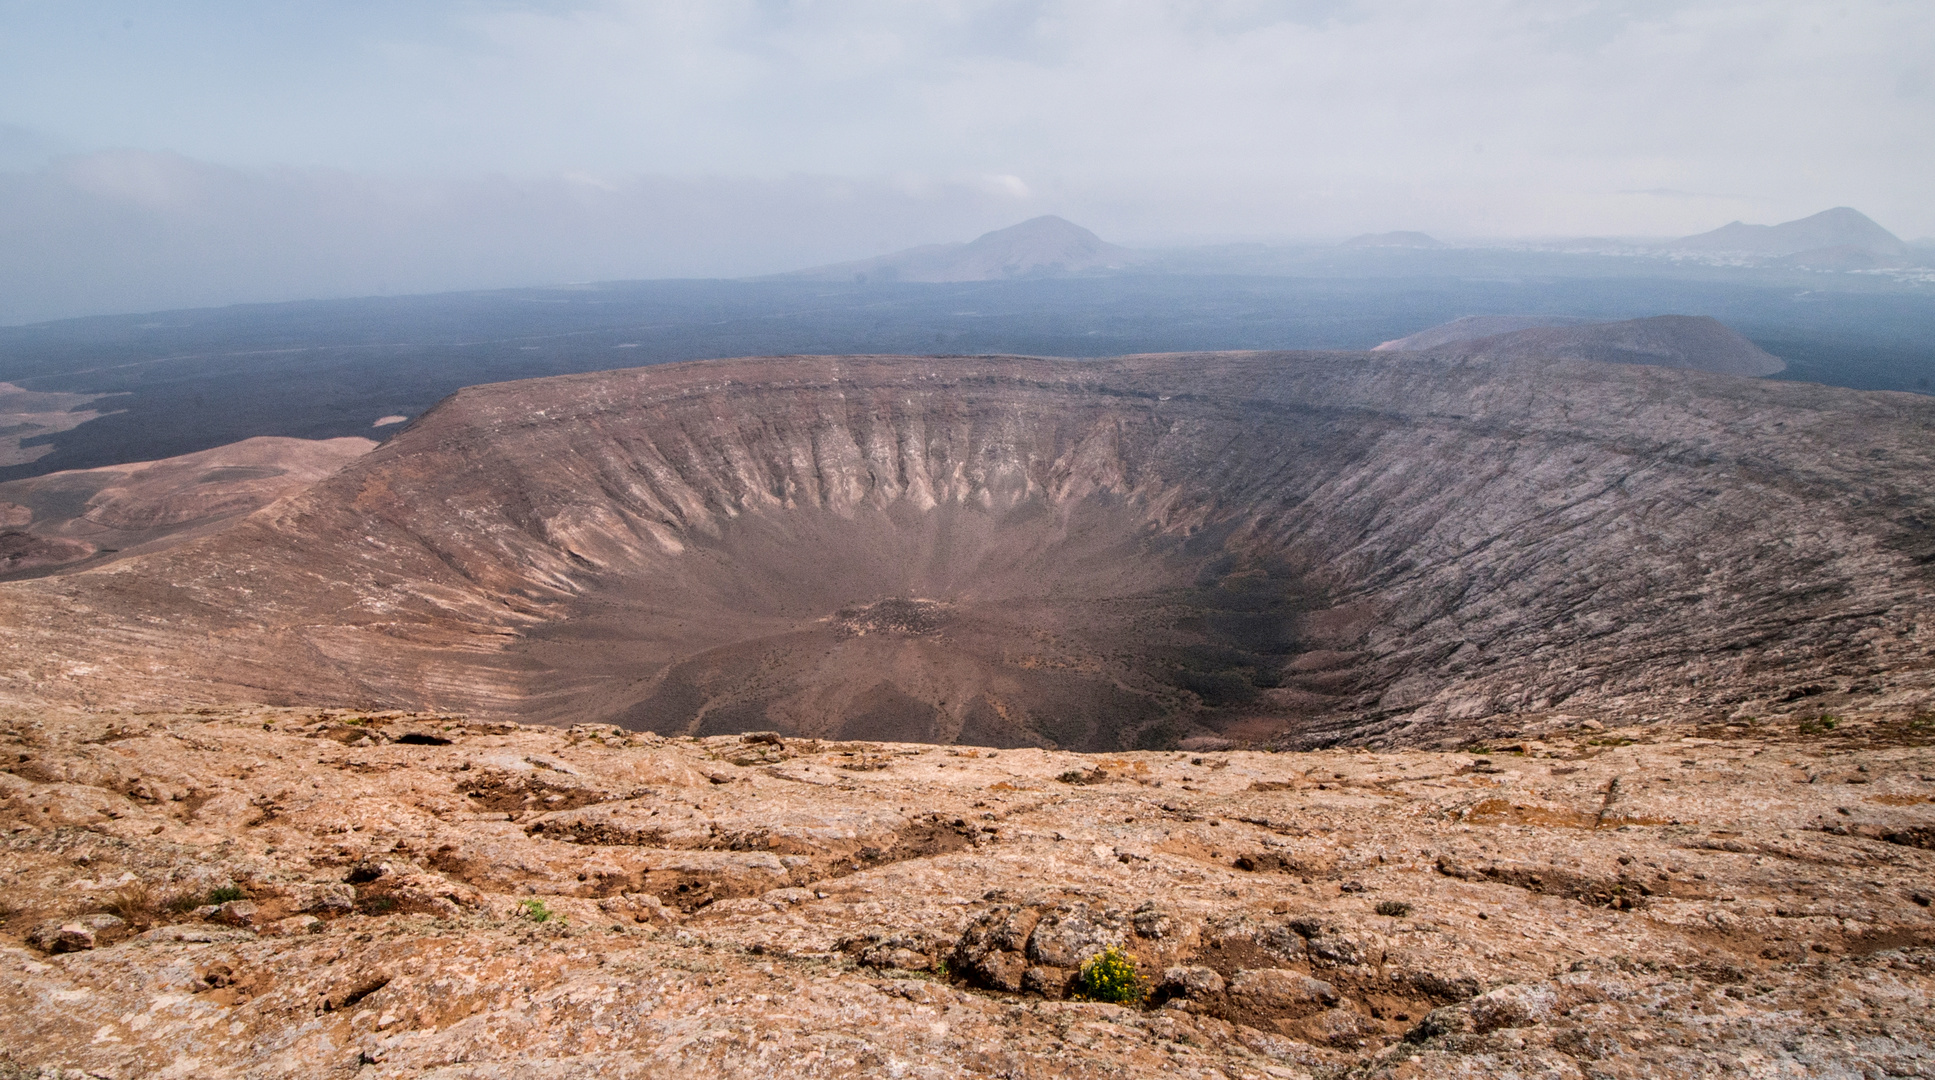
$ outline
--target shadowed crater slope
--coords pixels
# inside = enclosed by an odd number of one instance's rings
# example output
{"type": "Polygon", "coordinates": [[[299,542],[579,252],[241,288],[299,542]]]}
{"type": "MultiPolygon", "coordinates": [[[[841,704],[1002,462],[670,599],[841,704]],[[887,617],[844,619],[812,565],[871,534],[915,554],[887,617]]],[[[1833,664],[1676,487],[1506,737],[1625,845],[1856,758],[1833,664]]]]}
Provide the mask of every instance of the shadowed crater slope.
{"type": "Polygon", "coordinates": [[[1285,742],[1420,741],[1509,727],[1511,714],[1615,709],[1706,715],[1821,693],[1888,701],[1927,692],[1935,400],[1685,372],[1548,359],[1465,358],[1389,353],[1161,355],[1085,363],[1011,358],[772,358],[688,364],[478,387],[463,391],[345,470],[217,535],[108,568],[0,586],[7,693],[28,700],[320,703],[448,709],[547,721],[606,721],[668,733],[717,734],[769,729],[804,735],[1095,749],[1168,746],[1196,735],[1285,742]]]}

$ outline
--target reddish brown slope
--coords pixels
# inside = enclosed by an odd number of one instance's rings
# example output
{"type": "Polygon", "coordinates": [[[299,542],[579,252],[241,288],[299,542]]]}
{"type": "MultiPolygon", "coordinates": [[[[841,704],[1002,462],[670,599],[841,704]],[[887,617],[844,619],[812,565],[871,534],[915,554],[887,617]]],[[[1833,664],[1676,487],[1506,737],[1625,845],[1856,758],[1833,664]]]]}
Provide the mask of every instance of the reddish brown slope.
{"type": "Polygon", "coordinates": [[[154,551],[215,530],[286,495],[301,491],[377,445],[373,440],[358,438],[317,440],[259,436],[203,451],[157,461],[57,472],[0,485],[0,580],[100,564],[113,558],[154,551]]]}
{"type": "Polygon", "coordinates": [[[678,365],[465,390],[345,472],[215,538],[99,572],[0,588],[8,691],[20,697],[91,701],[239,699],[428,706],[551,719],[611,719],[673,732],[775,727],[812,733],[1109,747],[1219,732],[1236,737],[1429,739],[1551,710],[1749,711],[1782,696],[1907,708],[1927,692],[1933,404],[1922,398],[1562,361],[1459,361],[1384,354],[1261,354],[1130,358],[1094,363],[1007,359],[789,358],[678,365]]]}

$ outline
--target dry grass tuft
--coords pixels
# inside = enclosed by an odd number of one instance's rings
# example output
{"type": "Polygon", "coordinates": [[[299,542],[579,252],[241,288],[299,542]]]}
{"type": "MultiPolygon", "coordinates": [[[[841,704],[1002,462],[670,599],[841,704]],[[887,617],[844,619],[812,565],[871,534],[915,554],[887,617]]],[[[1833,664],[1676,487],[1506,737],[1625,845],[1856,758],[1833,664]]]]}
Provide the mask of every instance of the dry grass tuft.
{"type": "Polygon", "coordinates": [[[102,901],[101,908],[104,912],[117,916],[132,926],[152,921],[163,905],[149,882],[138,880],[121,886],[102,901]]]}

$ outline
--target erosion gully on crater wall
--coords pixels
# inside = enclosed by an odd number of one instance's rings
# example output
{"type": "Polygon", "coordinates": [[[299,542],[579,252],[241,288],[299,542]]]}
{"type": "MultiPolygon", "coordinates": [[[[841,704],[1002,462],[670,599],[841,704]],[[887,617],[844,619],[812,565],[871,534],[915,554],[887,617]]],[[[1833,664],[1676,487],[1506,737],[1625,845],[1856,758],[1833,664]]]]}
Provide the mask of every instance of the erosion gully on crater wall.
{"type": "Polygon", "coordinates": [[[98,704],[258,702],[462,710],[481,717],[610,722],[666,733],[710,735],[769,729],[808,736],[1096,749],[1160,748],[1201,736],[1296,745],[1447,740],[1556,710],[1713,717],[1803,698],[1842,710],[1917,701],[1932,678],[1927,612],[1935,545],[1935,404],[1923,398],[1610,364],[1398,354],[1279,353],[1133,357],[1091,363],[1013,358],[795,357],[696,363],[468,388],[341,473],[214,536],[105,568],[0,586],[1,689],[17,699],[98,704]]]}

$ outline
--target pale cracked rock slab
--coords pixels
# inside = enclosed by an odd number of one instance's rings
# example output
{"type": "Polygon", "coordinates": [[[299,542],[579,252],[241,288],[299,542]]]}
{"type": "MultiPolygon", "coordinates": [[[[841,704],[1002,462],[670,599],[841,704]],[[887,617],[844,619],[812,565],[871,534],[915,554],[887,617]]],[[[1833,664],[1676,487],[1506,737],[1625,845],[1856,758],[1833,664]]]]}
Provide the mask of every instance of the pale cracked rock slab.
{"type": "Polygon", "coordinates": [[[1566,726],[1492,752],[1148,752],[1105,757],[847,742],[658,739],[593,725],[567,731],[435,716],[253,709],[201,715],[34,710],[0,715],[0,1058],[16,1069],[118,1077],[1125,1077],[1702,1076],[1732,1064],[1766,1075],[1927,1075],[1935,1071],[1935,750],[1915,723],[1566,726]],[[1111,945],[1127,950],[1151,994],[1123,1005],[1078,1000],[1080,963],[1111,945]]]}

